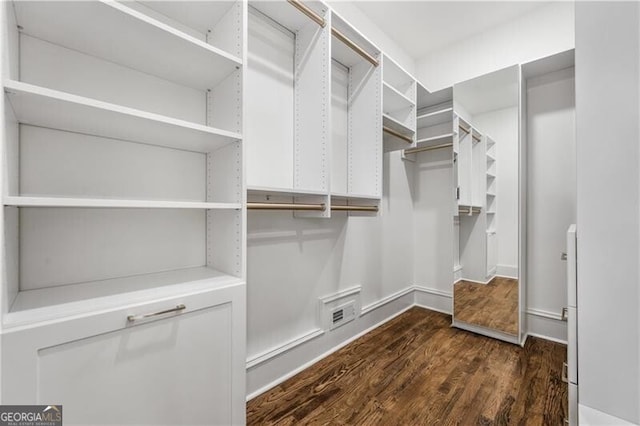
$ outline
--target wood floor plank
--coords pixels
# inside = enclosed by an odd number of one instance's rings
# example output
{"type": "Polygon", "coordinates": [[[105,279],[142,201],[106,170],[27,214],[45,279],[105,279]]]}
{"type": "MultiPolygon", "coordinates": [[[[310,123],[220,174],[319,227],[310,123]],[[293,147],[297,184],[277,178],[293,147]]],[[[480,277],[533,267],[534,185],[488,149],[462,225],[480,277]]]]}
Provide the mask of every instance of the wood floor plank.
{"type": "Polygon", "coordinates": [[[459,321],[501,331],[513,335],[518,335],[518,318],[519,288],[517,279],[501,277],[495,277],[488,284],[483,284],[461,280],[454,285],[454,317],[459,321]]]}
{"type": "Polygon", "coordinates": [[[313,425],[511,425],[516,424],[561,425],[566,411],[567,387],[561,380],[561,368],[567,352],[564,345],[530,337],[523,348],[450,327],[450,316],[419,308],[413,308],[353,342],[278,386],[247,403],[247,420],[249,425],[313,425]]]}

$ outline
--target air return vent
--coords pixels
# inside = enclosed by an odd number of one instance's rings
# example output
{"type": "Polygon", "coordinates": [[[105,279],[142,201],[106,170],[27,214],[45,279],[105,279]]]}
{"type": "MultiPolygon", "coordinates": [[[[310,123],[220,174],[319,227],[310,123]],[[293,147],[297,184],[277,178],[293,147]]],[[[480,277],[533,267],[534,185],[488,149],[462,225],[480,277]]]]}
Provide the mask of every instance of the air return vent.
{"type": "Polygon", "coordinates": [[[330,329],[334,329],[347,323],[353,320],[355,317],[356,312],[355,301],[351,301],[347,303],[337,307],[330,310],[331,320],[331,324],[330,329]]]}

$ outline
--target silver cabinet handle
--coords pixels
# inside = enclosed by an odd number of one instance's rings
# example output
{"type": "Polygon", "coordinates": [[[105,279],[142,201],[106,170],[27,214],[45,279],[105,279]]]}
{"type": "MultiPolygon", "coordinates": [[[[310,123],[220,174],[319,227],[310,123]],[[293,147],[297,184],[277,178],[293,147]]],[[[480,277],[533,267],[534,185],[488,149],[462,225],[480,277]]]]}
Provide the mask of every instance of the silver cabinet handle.
{"type": "Polygon", "coordinates": [[[170,309],[165,310],[146,314],[138,315],[131,315],[127,316],[127,321],[132,322],[149,318],[166,314],[171,313],[178,312],[187,308],[184,304],[180,304],[175,307],[170,309]]]}
{"type": "Polygon", "coordinates": [[[566,322],[567,320],[568,322],[568,309],[567,307],[563,307],[561,313],[561,320],[566,322]]]}
{"type": "Polygon", "coordinates": [[[567,254],[568,253],[564,252],[562,253],[561,254],[561,260],[566,261],[567,259],[567,254]]]}
{"type": "Polygon", "coordinates": [[[565,362],[563,362],[562,371],[562,381],[565,383],[569,383],[568,380],[567,371],[568,373],[568,364],[565,362]]]}

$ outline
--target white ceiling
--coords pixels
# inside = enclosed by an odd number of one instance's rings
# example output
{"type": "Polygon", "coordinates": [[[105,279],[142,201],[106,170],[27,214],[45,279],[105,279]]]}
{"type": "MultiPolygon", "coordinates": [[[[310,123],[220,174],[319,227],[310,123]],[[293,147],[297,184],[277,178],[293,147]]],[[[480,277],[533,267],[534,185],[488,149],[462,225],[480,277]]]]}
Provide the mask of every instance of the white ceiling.
{"type": "Polygon", "coordinates": [[[532,11],[534,9],[549,3],[548,1],[429,1],[357,0],[355,3],[359,9],[410,55],[415,59],[420,59],[431,51],[484,31],[532,11]]]}

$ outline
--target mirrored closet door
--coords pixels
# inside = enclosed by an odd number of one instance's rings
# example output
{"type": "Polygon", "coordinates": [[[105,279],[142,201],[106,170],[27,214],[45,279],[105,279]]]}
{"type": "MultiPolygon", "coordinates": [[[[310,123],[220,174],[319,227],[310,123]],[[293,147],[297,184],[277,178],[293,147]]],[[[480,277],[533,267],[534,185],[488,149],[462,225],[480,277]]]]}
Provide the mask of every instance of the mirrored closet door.
{"type": "Polygon", "coordinates": [[[519,270],[520,188],[520,139],[519,135],[520,101],[520,67],[514,66],[454,85],[454,184],[455,188],[454,229],[454,305],[453,326],[516,343],[520,342],[520,302],[522,289],[519,270]]]}

